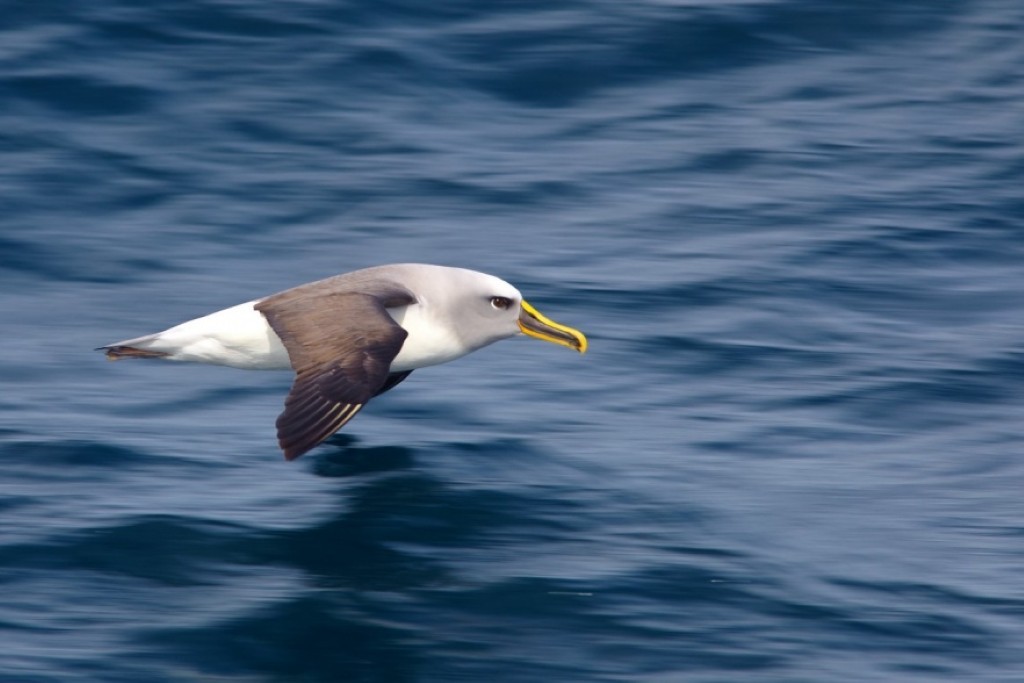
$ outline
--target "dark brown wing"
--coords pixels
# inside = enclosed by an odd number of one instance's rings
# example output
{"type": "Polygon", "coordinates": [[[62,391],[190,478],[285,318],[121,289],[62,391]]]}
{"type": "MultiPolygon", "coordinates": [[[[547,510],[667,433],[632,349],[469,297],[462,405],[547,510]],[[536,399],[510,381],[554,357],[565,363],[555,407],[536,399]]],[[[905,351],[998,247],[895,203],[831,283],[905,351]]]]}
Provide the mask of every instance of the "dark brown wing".
{"type": "Polygon", "coordinates": [[[256,304],[255,308],[263,314],[286,348],[296,377],[277,423],[279,444],[288,460],[295,459],[320,443],[353,418],[367,401],[383,389],[388,380],[390,364],[400,350],[408,333],[385,312],[385,301],[392,306],[415,301],[410,294],[393,291],[384,296],[347,292],[321,292],[300,288],[272,296],[256,304]]]}
{"type": "Polygon", "coordinates": [[[412,369],[408,371],[389,374],[385,382],[375,395],[383,394],[396,386],[407,378],[412,373],[412,369]]]}

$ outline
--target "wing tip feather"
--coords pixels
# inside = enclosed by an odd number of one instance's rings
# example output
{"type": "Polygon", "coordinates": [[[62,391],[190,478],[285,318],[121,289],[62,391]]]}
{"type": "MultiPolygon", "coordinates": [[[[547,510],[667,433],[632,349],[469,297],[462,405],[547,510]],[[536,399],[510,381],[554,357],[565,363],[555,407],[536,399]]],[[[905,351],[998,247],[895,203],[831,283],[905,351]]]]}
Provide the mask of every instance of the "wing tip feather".
{"type": "MultiPolygon", "coordinates": [[[[306,426],[298,432],[289,429],[292,425],[288,409],[278,417],[278,443],[287,461],[292,461],[316,447],[339,430],[361,410],[364,404],[348,404],[340,406],[342,411],[326,420],[322,420],[306,426]]],[[[326,404],[319,409],[333,412],[338,408],[340,404],[326,404]]]]}

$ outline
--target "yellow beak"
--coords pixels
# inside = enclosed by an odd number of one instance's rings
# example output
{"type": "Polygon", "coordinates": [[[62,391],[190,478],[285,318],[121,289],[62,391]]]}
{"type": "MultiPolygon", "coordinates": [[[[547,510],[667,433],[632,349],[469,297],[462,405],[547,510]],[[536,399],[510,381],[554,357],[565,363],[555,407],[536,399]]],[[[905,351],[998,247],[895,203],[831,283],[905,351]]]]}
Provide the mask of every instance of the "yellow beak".
{"type": "Polygon", "coordinates": [[[526,335],[574,349],[582,353],[586,352],[588,344],[586,337],[578,330],[555,322],[541,314],[526,301],[522,301],[518,325],[521,331],[526,335]]]}

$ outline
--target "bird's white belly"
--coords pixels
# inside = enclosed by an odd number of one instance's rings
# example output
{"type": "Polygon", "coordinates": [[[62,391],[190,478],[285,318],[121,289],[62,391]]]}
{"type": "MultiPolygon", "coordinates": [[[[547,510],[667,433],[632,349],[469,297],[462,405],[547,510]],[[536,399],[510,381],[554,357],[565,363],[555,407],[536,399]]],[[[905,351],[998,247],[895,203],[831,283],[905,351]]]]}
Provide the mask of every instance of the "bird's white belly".
{"type": "Polygon", "coordinates": [[[271,370],[291,368],[287,351],[262,314],[254,309],[255,301],[250,301],[181,324],[158,334],[148,348],[170,352],[169,360],[175,360],[218,364],[244,369],[264,369],[271,370]]]}

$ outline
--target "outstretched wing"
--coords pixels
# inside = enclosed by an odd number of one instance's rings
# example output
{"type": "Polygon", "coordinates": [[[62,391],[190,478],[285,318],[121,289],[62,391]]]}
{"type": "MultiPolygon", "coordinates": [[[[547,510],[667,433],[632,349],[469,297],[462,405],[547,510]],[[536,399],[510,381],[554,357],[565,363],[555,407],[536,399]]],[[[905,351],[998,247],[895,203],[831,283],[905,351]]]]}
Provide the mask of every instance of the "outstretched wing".
{"type": "Polygon", "coordinates": [[[316,446],[352,419],[369,399],[384,390],[389,380],[389,370],[408,333],[389,316],[384,305],[397,306],[412,303],[416,300],[402,288],[368,294],[355,292],[316,292],[298,288],[269,297],[254,306],[263,314],[286,348],[297,377],[285,402],[285,408],[277,420],[278,440],[286,458],[291,461],[316,446]]]}

